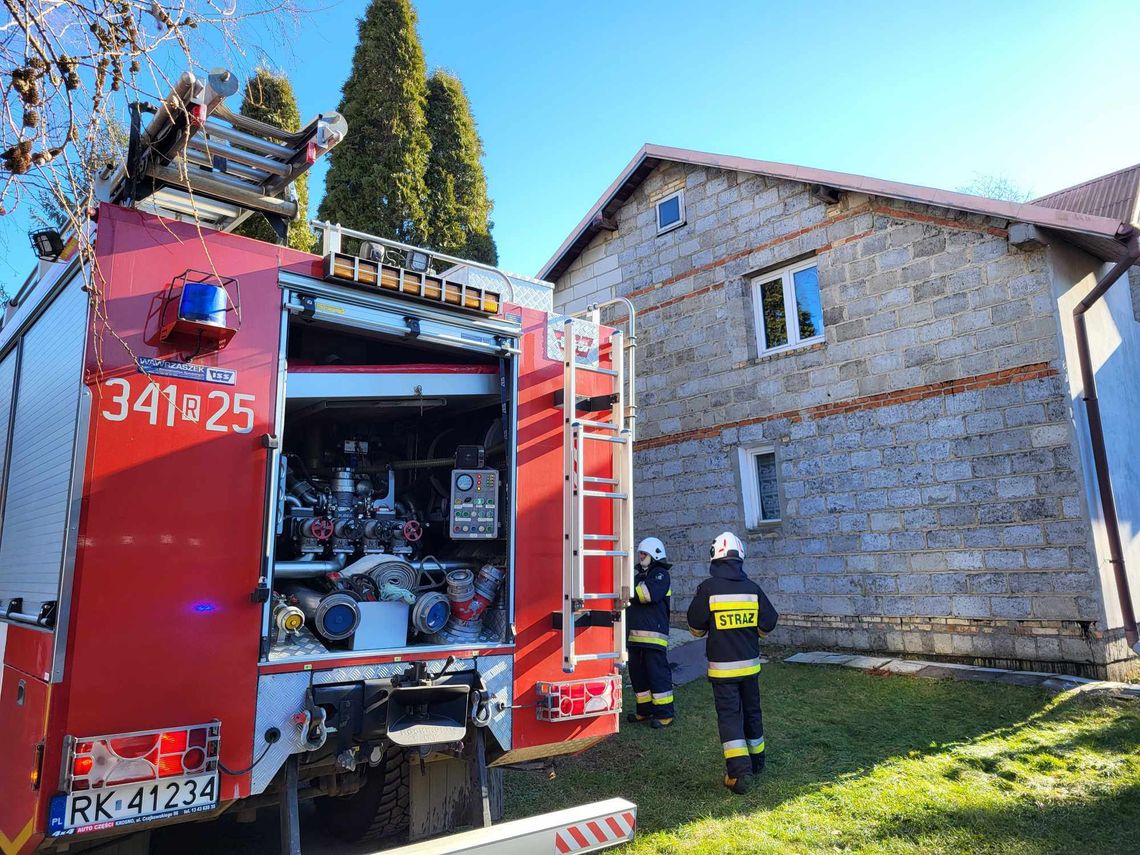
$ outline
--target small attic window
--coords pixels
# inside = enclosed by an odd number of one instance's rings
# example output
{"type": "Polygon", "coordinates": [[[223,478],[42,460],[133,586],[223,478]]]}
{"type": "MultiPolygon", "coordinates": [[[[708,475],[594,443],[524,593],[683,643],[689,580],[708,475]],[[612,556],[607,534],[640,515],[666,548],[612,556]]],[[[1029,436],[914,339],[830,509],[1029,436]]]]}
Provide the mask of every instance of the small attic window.
{"type": "Polygon", "coordinates": [[[656,203],[657,229],[657,234],[661,234],[685,224],[685,211],[683,189],[663,198],[656,203]]]}

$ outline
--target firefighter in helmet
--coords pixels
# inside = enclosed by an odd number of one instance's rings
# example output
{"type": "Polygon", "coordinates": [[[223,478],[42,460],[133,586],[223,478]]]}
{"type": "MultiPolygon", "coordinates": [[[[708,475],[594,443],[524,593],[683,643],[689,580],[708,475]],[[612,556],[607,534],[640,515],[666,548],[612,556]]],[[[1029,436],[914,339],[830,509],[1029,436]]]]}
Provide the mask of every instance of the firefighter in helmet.
{"type": "Polygon", "coordinates": [[[671,725],[674,717],[672,674],[667,659],[671,587],[669,571],[671,564],[666,561],[666,552],[663,542],[655,537],[647,537],[638,544],[638,563],[632,599],[627,614],[629,663],[628,671],[637,702],[636,712],[628,715],[629,722],[650,722],[653,728],[662,728],[671,725]]]}
{"type": "Polygon", "coordinates": [[[776,627],[778,615],[760,586],[748,578],[743,569],[744,545],[732,532],[724,532],[715,539],[710,550],[710,577],[701,582],[688,608],[687,618],[692,634],[698,637],[707,636],[708,676],[712,684],[720,738],[726,765],[725,786],[739,795],[747,792],[752,776],[763,771],[765,763],[765,744],[758,676],[761,669],[759,639],[776,627]]]}

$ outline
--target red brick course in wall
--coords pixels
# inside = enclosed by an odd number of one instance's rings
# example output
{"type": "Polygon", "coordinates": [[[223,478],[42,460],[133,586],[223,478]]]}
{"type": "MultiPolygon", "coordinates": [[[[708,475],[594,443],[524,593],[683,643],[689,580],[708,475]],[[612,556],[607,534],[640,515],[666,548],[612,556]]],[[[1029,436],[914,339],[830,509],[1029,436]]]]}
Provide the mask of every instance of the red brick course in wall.
{"type": "Polygon", "coordinates": [[[1056,376],[1058,371],[1048,363],[1035,363],[994,372],[912,387],[841,401],[824,404],[802,410],[789,411],[733,421],[712,427],[696,429],[639,440],[635,444],[635,450],[639,451],[719,436],[724,430],[782,419],[795,422],[864,410],[870,410],[902,403],[1056,376]]]}

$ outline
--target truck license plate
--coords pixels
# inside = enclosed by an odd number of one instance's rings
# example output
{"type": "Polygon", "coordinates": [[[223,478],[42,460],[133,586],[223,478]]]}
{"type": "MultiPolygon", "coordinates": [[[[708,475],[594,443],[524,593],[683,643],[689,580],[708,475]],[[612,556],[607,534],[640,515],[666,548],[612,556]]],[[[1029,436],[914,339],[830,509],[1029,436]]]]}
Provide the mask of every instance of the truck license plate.
{"type": "Polygon", "coordinates": [[[53,836],[88,832],[208,810],[216,805],[218,788],[217,773],[146,782],[110,788],[95,789],[57,796],[52,802],[48,833],[53,836]]]}

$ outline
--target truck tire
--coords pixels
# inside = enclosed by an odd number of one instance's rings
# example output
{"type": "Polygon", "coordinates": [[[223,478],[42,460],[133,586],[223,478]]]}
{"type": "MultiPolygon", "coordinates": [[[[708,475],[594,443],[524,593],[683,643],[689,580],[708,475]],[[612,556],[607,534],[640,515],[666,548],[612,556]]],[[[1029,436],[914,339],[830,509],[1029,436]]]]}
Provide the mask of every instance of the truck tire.
{"type": "Polygon", "coordinates": [[[330,834],[344,841],[379,840],[394,838],[405,834],[409,824],[410,804],[408,763],[404,751],[388,751],[380,764],[368,770],[364,786],[354,794],[340,797],[326,796],[315,800],[318,816],[324,829],[330,834]]]}

